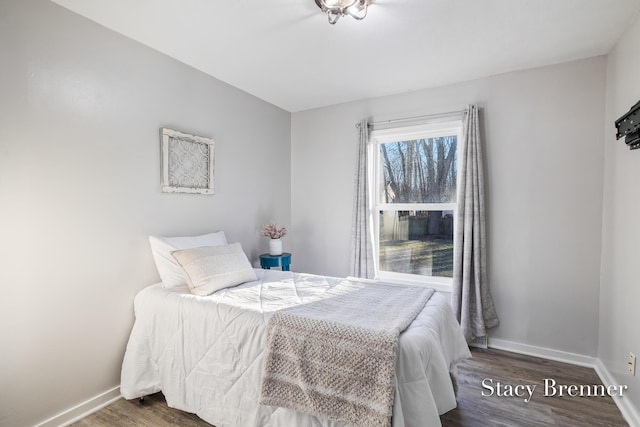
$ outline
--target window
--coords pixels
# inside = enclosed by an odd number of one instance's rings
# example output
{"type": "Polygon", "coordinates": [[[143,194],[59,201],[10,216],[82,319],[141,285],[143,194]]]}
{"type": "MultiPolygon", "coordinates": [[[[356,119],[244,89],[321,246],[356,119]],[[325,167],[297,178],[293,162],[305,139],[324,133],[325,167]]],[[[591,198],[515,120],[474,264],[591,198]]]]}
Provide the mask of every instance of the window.
{"type": "Polygon", "coordinates": [[[461,131],[461,121],[374,131],[371,136],[373,147],[373,174],[375,243],[377,262],[377,277],[388,279],[428,282],[432,284],[450,284],[453,273],[453,238],[454,220],[457,207],[457,149],[461,131]]]}

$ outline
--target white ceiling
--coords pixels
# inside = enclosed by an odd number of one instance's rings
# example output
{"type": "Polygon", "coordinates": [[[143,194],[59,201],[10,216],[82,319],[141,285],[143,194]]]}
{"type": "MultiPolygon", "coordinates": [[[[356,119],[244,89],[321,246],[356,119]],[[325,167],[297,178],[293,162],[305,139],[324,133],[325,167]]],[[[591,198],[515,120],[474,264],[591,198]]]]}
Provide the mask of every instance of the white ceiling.
{"type": "Polygon", "coordinates": [[[405,92],[523,69],[605,54],[609,51],[640,10],[640,0],[375,0],[365,20],[359,22],[345,16],[333,27],[312,0],[52,0],[58,4],[284,109],[293,112],[372,97],[405,92]]]}

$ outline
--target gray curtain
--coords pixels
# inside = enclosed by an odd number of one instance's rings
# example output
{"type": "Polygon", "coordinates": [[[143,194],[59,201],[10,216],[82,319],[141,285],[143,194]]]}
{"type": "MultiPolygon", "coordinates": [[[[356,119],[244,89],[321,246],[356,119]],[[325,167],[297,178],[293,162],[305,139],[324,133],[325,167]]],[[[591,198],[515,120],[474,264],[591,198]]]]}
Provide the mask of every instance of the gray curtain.
{"type": "Polygon", "coordinates": [[[457,201],[458,209],[454,229],[454,262],[452,300],[453,307],[468,342],[487,335],[487,329],[497,326],[499,322],[487,280],[486,259],[484,184],[482,150],[479,131],[478,108],[474,105],[469,105],[464,113],[462,142],[459,153],[460,157],[459,181],[457,201]]]}
{"type": "Polygon", "coordinates": [[[354,194],[352,222],[350,266],[350,276],[373,279],[375,274],[373,251],[372,218],[370,214],[372,209],[369,185],[369,132],[367,120],[362,120],[357,126],[359,130],[359,136],[355,178],[354,183],[354,194]]]}

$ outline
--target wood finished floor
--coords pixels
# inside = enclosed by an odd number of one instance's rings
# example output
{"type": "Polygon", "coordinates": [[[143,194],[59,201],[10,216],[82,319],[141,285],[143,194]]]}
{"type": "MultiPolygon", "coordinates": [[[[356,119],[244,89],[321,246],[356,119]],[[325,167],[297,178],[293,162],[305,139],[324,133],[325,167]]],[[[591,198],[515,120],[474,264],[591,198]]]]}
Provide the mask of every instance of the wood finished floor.
{"type": "MultiPolygon", "coordinates": [[[[559,384],[602,384],[594,370],[533,357],[495,350],[479,350],[473,349],[473,358],[459,365],[459,377],[458,408],[441,416],[442,426],[447,427],[479,427],[514,426],[521,427],[564,426],[568,427],[601,426],[628,426],[612,399],[608,397],[544,397],[544,378],[552,378],[559,384]],[[519,397],[482,396],[482,381],[486,378],[493,379],[494,386],[498,381],[502,384],[516,385],[521,384],[537,386],[530,402],[526,403],[519,397]]],[[[206,427],[211,426],[195,415],[168,408],[162,394],[158,393],[145,398],[144,402],[120,400],[73,424],[74,427],[109,427],[113,426],[130,427],[166,427],[170,426],[191,427],[206,427]]]]}
{"type": "Polygon", "coordinates": [[[559,384],[593,385],[602,383],[593,369],[497,350],[473,350],[472,352],[473,357],[459,366],[457,408],[441,416],[442,426],[451,427],[520,426],[533,427],[556,426],[587,427],[596,426],[628,426],[611,397],[544,397],[544,380],[548,378],[553,379],[559,384]],[[512,397],[482,396],[483,389],[482,382],[485,378],[493,379],[494,387],[498,380],[501,384],[518,385],[537,385],[530,402],[525,403],[522,397],[512,397]]]}

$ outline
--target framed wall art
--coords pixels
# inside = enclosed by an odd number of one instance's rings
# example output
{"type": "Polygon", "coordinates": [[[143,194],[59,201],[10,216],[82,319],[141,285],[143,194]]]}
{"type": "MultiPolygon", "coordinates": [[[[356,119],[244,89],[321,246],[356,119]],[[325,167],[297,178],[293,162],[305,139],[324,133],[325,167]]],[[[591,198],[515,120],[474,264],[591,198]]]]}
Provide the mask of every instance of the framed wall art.
{"type": "Polygon", "coordinates": [[[215,144],[213,139],[189,134],[166,128],[161,128],[161,186],[162,192],[173,193],[214,194],[214,148],[215,144]]]}

